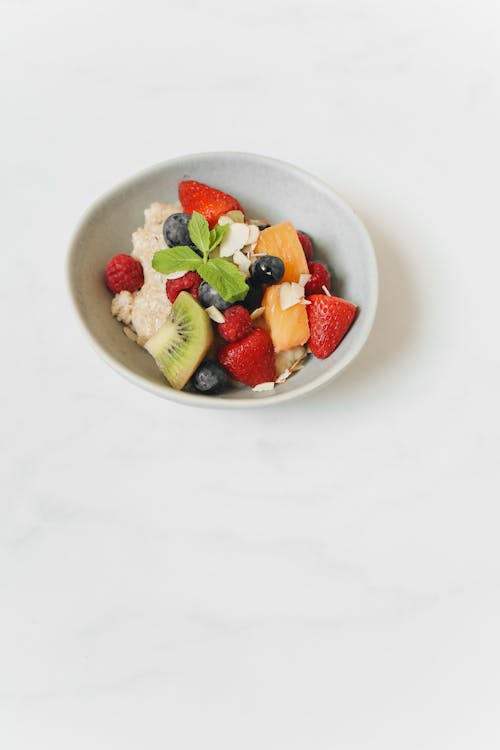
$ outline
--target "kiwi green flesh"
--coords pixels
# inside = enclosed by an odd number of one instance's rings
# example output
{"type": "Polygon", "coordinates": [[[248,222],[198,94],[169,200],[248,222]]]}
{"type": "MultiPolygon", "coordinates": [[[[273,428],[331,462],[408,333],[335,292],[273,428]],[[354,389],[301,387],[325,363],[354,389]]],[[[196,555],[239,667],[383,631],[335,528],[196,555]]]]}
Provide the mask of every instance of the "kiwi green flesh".
{"type": "Polygon", "coordinates": [[[158,366],[173,389],[179,390],[184,387],[205,356],[213,341],[213,331],[211,322],[204,308],[187,292],[183,291],[178,296],[174,303],[169,317],[156,334],[146,342],[145,347],[154,358],[158,366]]]}

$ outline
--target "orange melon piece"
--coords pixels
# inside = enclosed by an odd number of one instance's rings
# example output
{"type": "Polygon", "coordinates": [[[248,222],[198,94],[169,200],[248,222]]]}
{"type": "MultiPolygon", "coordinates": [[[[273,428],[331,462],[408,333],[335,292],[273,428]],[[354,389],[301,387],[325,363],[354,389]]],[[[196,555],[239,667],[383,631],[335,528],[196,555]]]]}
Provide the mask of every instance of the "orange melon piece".
{"type": "Polygon", "coordinates": [[[297,304],[285,310],[280,309],[280,283],[267,288],[264,294],[262,304],[265,308],[263,315],[276,351],[283,351],[307,342],[310,334],[306,307],[301,304],[297,304]]]}
{"type": "Polygon", "coordinates": [[[254,252],[257,254],[266,254],[279,257],[283,260],[285,267],[285,271],[282,282],[298,282],[300,274],[308,274],[307,261],[301,244],[296,231],[291,222],[287,221],[270,227],[260,232],[258,241],[254,252]]]}

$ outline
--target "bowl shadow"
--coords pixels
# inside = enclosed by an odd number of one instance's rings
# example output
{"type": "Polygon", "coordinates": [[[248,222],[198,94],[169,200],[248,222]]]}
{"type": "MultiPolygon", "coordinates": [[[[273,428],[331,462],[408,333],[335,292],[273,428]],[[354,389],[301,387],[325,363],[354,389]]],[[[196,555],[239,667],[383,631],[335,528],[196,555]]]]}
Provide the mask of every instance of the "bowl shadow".
{"type": "MultiPolygon", "coordinates": [[[[398,242],[381,223],[362,212],[357,211],[368,231],[373,243],[377,260],[379,276],[379,299],[374,325],[365,346],[356,359],[339,377],[320,392],[311,394],[308,404],[317,399],[319,403],[328,392],[344,398],[353,391],[380,377],[388,369],[393,370],[402,366],[405,356],[411,349],[417,334],[420,303],[415,281],[404,253],[403,244],[398,242]]],[[[335,291],[341,296],[343,290],[337,287],[335,291]]]]}

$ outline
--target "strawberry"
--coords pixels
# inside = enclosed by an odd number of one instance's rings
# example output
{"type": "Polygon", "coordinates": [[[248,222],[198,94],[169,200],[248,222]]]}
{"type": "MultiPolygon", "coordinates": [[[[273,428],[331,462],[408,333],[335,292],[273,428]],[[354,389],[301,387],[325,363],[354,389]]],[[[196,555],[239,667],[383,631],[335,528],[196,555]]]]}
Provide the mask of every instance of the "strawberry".
{"type": "Polygon", "coordinates": [[[105,282],[109,290],[115,294],[125,290],[131,292],[139,290],[142,286],[144,282],[144,275],[141,263],[130,255],[123,253],[113,256],[107,263],[104,274],[105,282]]]}
{"type": "Polygon", "coordinates": [[[221,349],[218,356],[220,363],[234,379],[253,387],[261,383],[275,381],[276,373],[273,344],[269,334],[261,328],[256,328],[246,337],[234,343],[228,344],[221,349]]]}
{"type": "Polygon", "coordinates": [[[190,270],[181,277],[177,279],[167,279],[166,284],[166,292],[168,299],[173,304],[181,291],[187,291],[192,295],[194,299],[198,300],[198,290],[202,280],[198,273],[190,270]]]}
{"type": "Polygon", "coordinates": [[[252,322],[249,311],[241,305],[233,305],[226,310],[223,314],[225,319],[223,323],[218,324],[218,332],[222,338],[229,342],[235,342],[247,336],[252,331],[252,322]]]}
{"type": "Polygon", "coordinates": [[[357,309],[356,305],[338,297],[322,294],[315,294],[307,298],[310,304],[306,306],[310,331],[309,347],[314,356],[321,359],[327,358],[334,351],[348,331],[354,319],[357,309]]]}
{"type": "Polygon", "coordinates": [[[300,242],[302,246],[307,261],[311,261],[313,256],[313,248],[311,239],[308,234],[302,231],[297,230],[297,234],[300,242]]]}
{"type": "Polygon", "coordinates": [[[305,286],[305,295],[308,296],[314,294],[324,294],[323,285],[330,291],[331,287],[330,275],[326,267],[322,263],[316,262],[309,262],[308,267],[311,277],[305,286]]]}
{"type": "Polygon", "coordinates": [[[190,214],[196,211],[204,216],[207,220],[211,229],[216,224],[220,216],[232,210],[243,210],[237,200],[228,194],[202,183],[192,180],[184,180],[179,183],[178,193],[180,201],[184,212],[190,214]]]}

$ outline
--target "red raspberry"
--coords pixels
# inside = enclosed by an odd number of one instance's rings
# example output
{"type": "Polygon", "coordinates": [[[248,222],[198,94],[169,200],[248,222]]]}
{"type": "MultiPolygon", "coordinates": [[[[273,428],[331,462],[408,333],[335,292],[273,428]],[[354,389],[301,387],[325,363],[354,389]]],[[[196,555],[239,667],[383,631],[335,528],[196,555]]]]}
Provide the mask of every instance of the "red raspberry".
{"type": "Polygon", "coordinates": [[[218,324],[218,331],[222,338],[231,343],[238,341],[248,335],[252,329],[252,321],[249,312],[242,305],[234,305],[226,310],[223,314],[226,322],[218,324]]]}
{"type": "Polygon", "coordinates": [[[115,294],[125,290],[132,292],[139,290],[142,286],[144,282],[144,275],[141,263],[130,255],[122,253],[116,255],[109,260],[106,266],[104,276],[106,284],[109,290],[115,294]]]}
{"type": "Polygon", "coordinates": [[[330,275],[326,267],[322,263],[316,262],[308,262],[309,273],[311,274],[311,278],[307,283],[305,287],[305,296],[316,294],[324,294],[323,285],[330,291],[331,287],[330,275]]]}
{"type": "Polygon", "coordinates": [[[166,294],[171,303],[174,302],[181,291],[187,291],[192,295],[194,299],[198,300],[198,290],[202,280],[198,273],[190,271],[183,276],[177,279],[167,279],[166,284],[166,294]]]}
{"type": "Polygon", "coordinates": [[[301,231],[297,231],[298,237],[304,251],[305,256],[307,261],[311,261],[313,256],[313,248],[311,238],[306,233],[301,231]]]}

